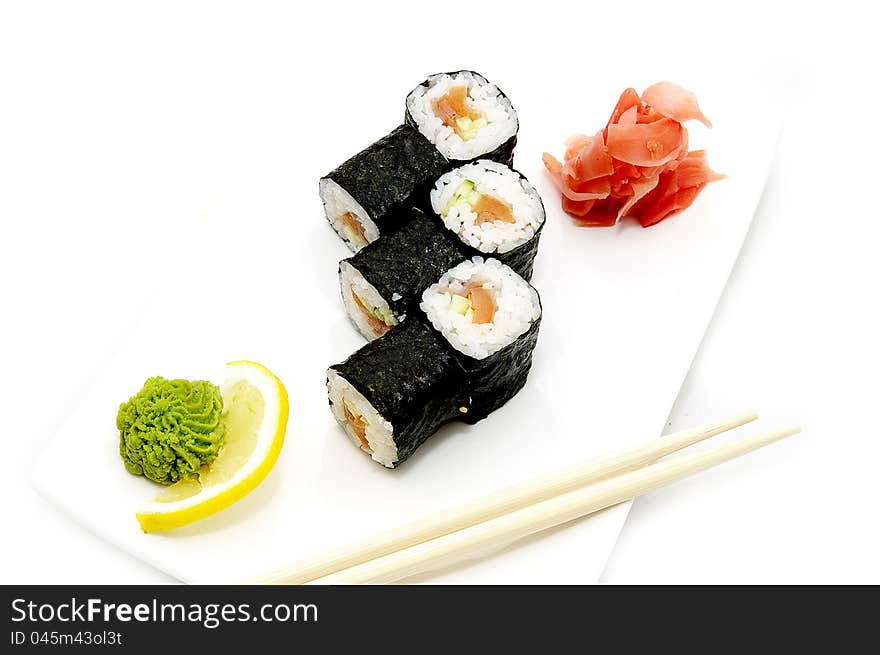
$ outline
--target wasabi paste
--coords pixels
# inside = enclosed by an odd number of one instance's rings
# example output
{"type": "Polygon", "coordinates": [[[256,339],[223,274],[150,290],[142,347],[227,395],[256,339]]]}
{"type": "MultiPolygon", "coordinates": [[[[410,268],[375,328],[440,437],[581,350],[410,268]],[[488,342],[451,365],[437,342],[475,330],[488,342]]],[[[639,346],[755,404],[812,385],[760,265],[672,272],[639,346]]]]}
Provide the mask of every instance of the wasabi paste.
{"type": "Polygon", "coordinates": [[[154,376],[146,381],[141,391],[120,406],[117,417],[117,427],[120,432],[120,453],[127,470],[134,475],[143,475],[154,482],[169,485],[194,474],[200,467],[213,461],[223,443],[226,430],[222,413],[223,401],[218,387],[206,381],[171,380],[154,376]]]}

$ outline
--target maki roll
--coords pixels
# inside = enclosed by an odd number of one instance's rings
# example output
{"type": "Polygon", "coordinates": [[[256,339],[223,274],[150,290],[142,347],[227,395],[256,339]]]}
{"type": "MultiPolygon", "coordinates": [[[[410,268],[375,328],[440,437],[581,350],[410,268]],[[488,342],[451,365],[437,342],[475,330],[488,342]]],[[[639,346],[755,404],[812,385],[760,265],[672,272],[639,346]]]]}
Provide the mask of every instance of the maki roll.
{"type": "Polygon", "coordinates": [[[423,292],[420,307],[432,325],[455,351],[457,360],[466,372],[470,397],[463,418],[470,423],[477,422],[512,398],[525,384],[531,365],[542,313],[538,292],[511,268],[493,259],[484,260],[479,256],[464,262],[450,270],[423,292]]]}
{"type": "Polygon", "coordinates": [[[327,371],[327,385],[331,411],[353,443],[389,469],[401,463],[445,423],[457,419],[474,424],[511,399],[525,384],[531,364],[541,316],[541,307],[537,292],[508,266],[476,256],[453,267],[422,293],[421,311],[327,371]]]}
{"type": "Polygon", "coordinates": [[[441,176],[430,193],[430,201],[433,211],[454,234],[477,254],[490,255],[511,267],[526,280],[531,280],[534,259],[537,253],[540,234],[545,221],[545,211],[540,196],[531,183],[521,174],[505,165],[486,160],[481,160],[457,168],[441,176]]]}
{"type": "Polygon", "coordinates": [[[356,252],[396,226],[404,209],[414,203],[448,167],[447,159],[415,129],[403,125],[352,157],[319,181],[319,192],[328,221],[350,249],[356,252]]]}
{"type": "Polygon", "coordinates": [[[481,158],[489,159],[511,165],[518,129],[518,117],[510,101],[500,89],[477,72],[463,71],[431,75],[406,97],[406,122],[416,128],[445,157],[453,163],[461,163],[481,158]]]}
{"type": "Polygon", "coordinates": [[[465,372],[444,340],[421,318],[414,318],[357,351],[344,362],[330,368],[327,373],[328,396],[332,413],[354,445],[370,455],[373,460],[391,469],[406,459],[445,423],[459,415],[467,397],[465,372]]]}
{"type": "Polygon", "coordinates": [[[339,273],[341,294],[346,311],[358,330],[369,340],[379,337],[402,321],[417,308],[422,292],[442,274],[466,258],[467,254],[460,241],[434,218],[414,207],[407,212],[408,218],[399,229],[364,248],[351,258],[340,262],[339,273]]]}

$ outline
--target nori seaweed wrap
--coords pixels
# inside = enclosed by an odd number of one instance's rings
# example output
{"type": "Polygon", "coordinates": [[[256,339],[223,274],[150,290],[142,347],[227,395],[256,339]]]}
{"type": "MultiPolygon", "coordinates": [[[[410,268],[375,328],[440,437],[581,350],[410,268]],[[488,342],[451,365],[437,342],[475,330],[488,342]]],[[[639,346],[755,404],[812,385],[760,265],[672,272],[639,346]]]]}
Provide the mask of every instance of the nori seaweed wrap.
{"type": "Polygon", "coordinates": [[[534,262],[538,252],[539,241],[543,225],[543,223],[538,229],[533,237],[529,241],[508,252],[502,253],[490,253],[492,254],[481,253],[483,256],[495,258],[507,265],[514,270],[526,280],[530,281],[534,272],[534,262]]]}
{"type": "Polygon", "coordinates": [[[528,331],[504,348],[483,359],[476,359],[456,352],[458,362],[465,369],[470,395],[467,413],[463,413],[460,418],[467,423],[473,424],[483,419],[503,405],[520,391],[525,384],[531,367],[533,351],[536,345],[540,322],[540,316],[531,325],[528,331]]]}
{"type": "Polygon", "coordinates": [[[448,167],[448,161],[418,130],[402,124],[390,133],[351,158],[320,180],[319,190],[328,220],[343,240],[355,252],[398,225],[403,211],[416,202],[423,202],[428,188],[448,167]]]}

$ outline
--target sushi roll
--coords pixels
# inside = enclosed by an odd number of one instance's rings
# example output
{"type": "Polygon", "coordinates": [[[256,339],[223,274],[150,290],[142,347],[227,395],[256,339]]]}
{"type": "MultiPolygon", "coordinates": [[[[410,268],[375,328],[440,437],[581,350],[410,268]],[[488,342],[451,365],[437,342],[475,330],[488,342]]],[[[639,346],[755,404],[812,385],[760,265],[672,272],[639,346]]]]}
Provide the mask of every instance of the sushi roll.
{"type": "Polygon", "coordinates": [[[489,255],[508,265],[526,280],[531,280],[534,259],[537,253],[540,234],[545,221],[545,210],[539,195],[531,183],[521,174],[505,165],[487,160],[481,160],[452,170],[439,178],[429,196],[432,210],[454,234],[477,254],[489,255]]]}
{"type": "Polygon", "coordinates": [[[364,248],[352,257],[339,263],[339,275],[341,294],[346,311],[358,330],[369,340],[379,337],[405,319],[413,310],[417,311],[422,291],[435,281],[440,275],[465,259],[467,254],[460,241],[434,218],[416,208],[410,208],[407,219],[399,229],[364,248]]]}
{"type": "Polygon", "coordinates": [[[489,159],[511,165],[518,131],[518,117],[510,101],[500,89],[478,73],[464,70],[432,75],[409,93],[406,102],[406,122],[416,128],[445,157],[453,163],[461,163],[481,158],[489,159]]]}
{"type": "Polygon", "coordinates": [[[500,262],[476,257],[454,266],[424,291],[420,310],[392,330],[364,346],[345,361],[327,370],[327,387],[331,411],[353,443],[385,467],[394,468],[407,458],[445,423],[455,420],[476,423],[511,399],[526,383],[541,317],[541,307],[537,292],[510,268],[500,262]]]}
{"type": "Polygon", "coordinates": [[[367,344],[342,363],[327,369],[327,387],[331,411],[353,444],[371,456],[373,460],[389,468],[394,468],[408,457],[444,424],[457,417],[467,399],[465,372],[444,340],[422,319],[414,317],[383,337],[367,344]]]}
{"type": "Polygon", "coordinates": [[[448,160],[416,130],[409,126],[401,125],[387,135],[352,157],[319,181],[319,192],[328,222],[352,251],[356,252],[399,224],[401,212],[428,191],[431,185],[448,167],[448,160]]]}
{"type": "Polygon", "coordinates": [[[455,351],[457,360],[466,371],[470,396],[463,419],[470,423],[478,422],[513,397],[525,384],[532,361],[532,353],[536,344],[542,311],[538,292],[511,268],[494,259],[485,260],[477,256],[454,267],[423,292],[420,307],[432,325],[455,351]]]}

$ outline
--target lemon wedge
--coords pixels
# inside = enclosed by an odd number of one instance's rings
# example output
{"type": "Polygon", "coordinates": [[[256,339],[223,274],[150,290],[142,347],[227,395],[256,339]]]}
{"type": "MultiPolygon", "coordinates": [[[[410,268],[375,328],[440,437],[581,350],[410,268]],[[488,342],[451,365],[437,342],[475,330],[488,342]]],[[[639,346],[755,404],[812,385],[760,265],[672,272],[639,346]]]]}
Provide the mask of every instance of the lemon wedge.
{"type": "Polygon", "coordinates": [[[227,364],[222,392],[226,425],[225,442],[214,461],[200,470],[196,475],[178,482],[165,489],[135,514],[144,532],[156,532],[174,529],[208,517],[238,501],[259,485],[273,467],[283,445],[289,409],[287,393],[281,381],[264,366],[250,361],[238,361],[227,364]]]}

